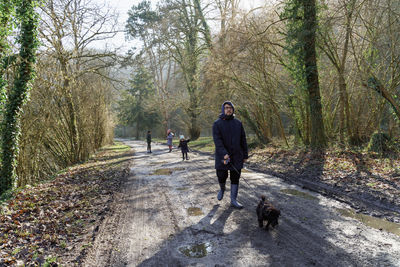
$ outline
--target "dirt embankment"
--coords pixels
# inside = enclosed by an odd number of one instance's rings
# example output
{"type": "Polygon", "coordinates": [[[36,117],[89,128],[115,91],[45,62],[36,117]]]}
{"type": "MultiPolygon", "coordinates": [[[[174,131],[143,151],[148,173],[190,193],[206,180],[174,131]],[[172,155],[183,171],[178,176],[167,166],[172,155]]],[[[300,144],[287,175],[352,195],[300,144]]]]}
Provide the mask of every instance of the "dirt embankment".
{"type": "Polygon", "coordinates": [[[114,145],[102,150],[86,163],[71,167],[56,177],[50,182],[27,188],[14,194],[13,198],[0,205],[0,266],[56,266],[60,263],[64,266],[81,266],[82,260],[92,245],[100,225],[104,219],[111,213],[110,206],[114,201],[114,194],[120,191],[122,185],[129,172],[129,168],[133,153],[128,146],[114,145]]]}

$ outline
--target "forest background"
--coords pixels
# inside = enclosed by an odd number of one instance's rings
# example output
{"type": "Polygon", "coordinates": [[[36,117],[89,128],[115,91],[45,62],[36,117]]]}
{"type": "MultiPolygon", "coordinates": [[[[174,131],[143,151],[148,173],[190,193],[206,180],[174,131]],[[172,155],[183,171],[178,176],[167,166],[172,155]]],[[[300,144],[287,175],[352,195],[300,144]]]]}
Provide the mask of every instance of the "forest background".
{"type": "Polygon", "coordinates": [[[110,42],[119,31],[117,16],[113,11],[88,0],[49,0],[44,2],[29,0],[3,1],[0,7],[1,59],[0,117],[1,121],[1,169],[0,194],[7,192],[14,187],[37,183],[48,179],[64,168],[87,160],[97,149],[112,142],[114,136],[144,138],[147,131],[151,130],[154,137],[164,138],[168,128],[195,140],[202,136],[210,136],[212,122],[217,118],[223,100],[232,100],[235,104],[237,117],[243,121],[252,148],[277,147],[282,149],[319,151],[323,150],[360,151],[383,158],[398,158],[399,149],[400,89],[400,2],[392,0],[334,0],[330,1],[298,0],[275,1],[250,10],[240,9],[240,0],[165,0],[154,3],[146,1],[133,5],[129,11],[124,31],[128,39],[135,40],[137,47],[124,54],[116,47],[93,48],[92,44],[99,41],[110,42]]]}

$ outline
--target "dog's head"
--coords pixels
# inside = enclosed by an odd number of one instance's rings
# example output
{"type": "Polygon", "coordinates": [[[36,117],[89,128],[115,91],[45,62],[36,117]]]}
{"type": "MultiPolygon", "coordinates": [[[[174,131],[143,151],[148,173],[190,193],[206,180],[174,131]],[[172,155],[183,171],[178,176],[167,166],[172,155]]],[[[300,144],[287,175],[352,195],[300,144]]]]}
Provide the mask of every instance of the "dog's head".
{"type": "Polygon", "coordinates": [[[257,214],[259,221],[263,220],[264,221],[268,221],[268,225],[270,225],[274,228],[278,224],[278,220],[280,215],[280,211],[273,206],[273,205],[265,201],[265,196],[262,196],[260,201],[257,207],[257,214]]]}

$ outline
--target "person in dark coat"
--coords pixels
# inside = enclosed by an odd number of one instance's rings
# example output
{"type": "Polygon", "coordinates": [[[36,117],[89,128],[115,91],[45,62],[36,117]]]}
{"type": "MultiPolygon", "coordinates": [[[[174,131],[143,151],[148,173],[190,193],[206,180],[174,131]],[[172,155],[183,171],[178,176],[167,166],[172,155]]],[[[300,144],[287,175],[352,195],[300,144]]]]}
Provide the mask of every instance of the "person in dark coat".
{"type": "Polygon", "coordinates": [[[147,142],[147,153],[152,153],[151,150],[151,131],[148,131],[147,134],[146,138],[147,142]]]}
{"type": "Polygon", "coordinates": [[[234,111],[234,105],[229,101],[225,101],[222,106],[222,111],[218,119],[214,122],[212,130],[215,147],[215,167],[220,187],[217,197],[218,200],[222,200],[224,194],[226,181],[228,177],[228,171],[230,172],[231,190],[231,205],[239,209],[243,207],[237,200],[240,175],[243,164],[248,158],[248,150],[245,132],[241,121],[235,118],[234,111]]]}
{"type": "Polygon", "coordinates": [[[185,160],[185,156],[187,161],[188,159],[188,154],[187,154],[189,150],[188,147],[188,142],[190,142],[190,139],[185,140],[184,135],[180,135],[180,141],[178,147],[178,148],[182,148],[181,149],[183,160],[185,160]]]}
{"type": "Polygon", "coordinates": [[[167,132],[167,144],[169,148],[169,152],[173,151],[172,150],[173,141],[174,133],[170,130],[172,129],[168,129],[167,132]]]}

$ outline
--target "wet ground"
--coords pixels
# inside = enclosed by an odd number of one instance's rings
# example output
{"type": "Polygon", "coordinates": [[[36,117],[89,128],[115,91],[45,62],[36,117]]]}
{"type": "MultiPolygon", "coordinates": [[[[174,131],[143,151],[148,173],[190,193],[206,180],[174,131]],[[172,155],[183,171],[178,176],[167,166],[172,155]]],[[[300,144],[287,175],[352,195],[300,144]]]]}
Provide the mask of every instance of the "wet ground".
{"type": "Polygon", "coordinates": [[[269,146],[268,148],[253,150],[245,166],[255,171],[264,173],[281,178],[287,182],[324,195],[348,204],[359,213],[385,219],[395,223],[400,223],[400,189],[399,170],[400,162],[398,158],[393,155],[386,155],[370,154],[353,151],[344,151],[340,152],[331,150],[313,153],[312,151],[292,150],[283,150],[269,146]]]}
{"type": "Polygon", "coordinates": [[[176,150],[169,154],[167,147],[162,145],[153,145],[153,154],[147,154],[145,142],[127,141],[136,151],[132,165],[131,174],[122,193],[118,194],[113,205],[114,214],[105,219],[87,257],[84,265],[89,266],[400,266],[400,225],[367,216],[359,216],[349,205],[287,183],[282,179],[265,174],[247,170],[243,170],[238,199],[244,206],[243,210],[237,210],[230,207],[229,188],[222,202],[216,199],[218,188],[213,159],[208,155],[189,153],[190,160],[182,162],[181,153],[176,150]],[[258,227],[255,209],[261,193],[282,212],[278,227],[267,231],[258,227]]]}

